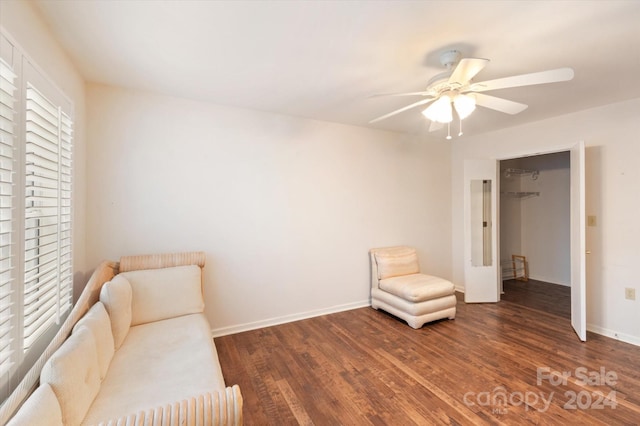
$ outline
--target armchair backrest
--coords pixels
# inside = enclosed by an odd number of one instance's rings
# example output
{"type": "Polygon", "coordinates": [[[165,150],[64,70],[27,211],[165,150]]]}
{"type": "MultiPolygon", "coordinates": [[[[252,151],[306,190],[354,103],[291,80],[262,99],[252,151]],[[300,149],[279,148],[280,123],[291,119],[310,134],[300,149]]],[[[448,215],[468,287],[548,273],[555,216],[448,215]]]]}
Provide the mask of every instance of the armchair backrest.
{"type": "Polygon", "coordinates": [[[420,272],[419,264],[416,249],[406,246],[395,246],[393,247],[375,248],[370,250],[371,274],[371,282],[372,288],[377,288],[380,280],[397,276],[416,274],[420,272]]]}

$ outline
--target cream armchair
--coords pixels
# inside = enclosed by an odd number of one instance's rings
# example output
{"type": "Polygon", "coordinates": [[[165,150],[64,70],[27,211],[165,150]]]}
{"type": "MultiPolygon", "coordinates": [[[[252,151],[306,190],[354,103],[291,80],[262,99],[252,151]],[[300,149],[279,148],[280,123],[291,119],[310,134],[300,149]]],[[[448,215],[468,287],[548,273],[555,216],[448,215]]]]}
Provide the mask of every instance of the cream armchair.
{"type": "Polygon", "coordinates": [[[397,247],[376,248],[370,250],[371,272],[371,304],[374,309],[381,309],[402,319],[415,329],[421,328],[425,323],[444,318],[455,319],[456,305],[455,289],[453,283],[441,278],[420,273],[417,254],[415,249],[407,246],[395,246],[397,247]]]}

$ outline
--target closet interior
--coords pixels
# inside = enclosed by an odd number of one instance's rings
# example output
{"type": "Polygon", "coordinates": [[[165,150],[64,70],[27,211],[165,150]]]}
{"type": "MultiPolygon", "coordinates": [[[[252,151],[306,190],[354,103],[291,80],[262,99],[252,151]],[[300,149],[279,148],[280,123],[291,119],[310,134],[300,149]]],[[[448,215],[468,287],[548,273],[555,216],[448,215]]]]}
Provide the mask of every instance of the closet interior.
{"type": "Polygon", "coordinates": [[[570,241],[570,152],[554,153],[500,161],[500,255],[502,279],[502,299],[524,304],[531,304],[537,309],[570,316],[570,286],[571,282],[570,241]]]}

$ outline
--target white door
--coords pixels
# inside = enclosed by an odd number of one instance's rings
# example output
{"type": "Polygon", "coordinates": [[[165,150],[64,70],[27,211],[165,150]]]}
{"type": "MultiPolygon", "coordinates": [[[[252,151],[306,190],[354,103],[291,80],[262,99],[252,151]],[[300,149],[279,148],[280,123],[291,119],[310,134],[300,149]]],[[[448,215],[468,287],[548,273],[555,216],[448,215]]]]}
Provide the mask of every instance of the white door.
{"type": "Polygon", "coordinates": [[[586,341],[586,252],[585,229],[585,149],[584,142],[581,141],[570,149],[570,178],[571,216],[570,220],[571,234],[571,323],[580,340],[586,341]]]}
{"type": "Polygon", "coordinates": [[[464,252],[465,274],[465,303],[476,303],[497,302],[499,298],[499,277],[498,273],[499,261],[497,230],[498,226],[497,197],[499,190],[499,182],[497,178],[497,160],[466,160],[464,174],[464,252]]]}

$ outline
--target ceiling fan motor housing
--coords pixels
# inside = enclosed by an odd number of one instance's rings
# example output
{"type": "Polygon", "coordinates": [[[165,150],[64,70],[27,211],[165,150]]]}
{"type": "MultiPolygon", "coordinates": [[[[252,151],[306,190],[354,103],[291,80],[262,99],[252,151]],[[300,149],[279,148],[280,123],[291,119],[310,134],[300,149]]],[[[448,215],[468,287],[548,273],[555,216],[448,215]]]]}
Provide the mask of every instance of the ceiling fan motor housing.
{"type": "Polygon", "coordinates": [[[461,52],[455,50],[444,51],[440,56],[440,62],[447,70],[432,77],[428,82],[426,91],[430,92],[431,96],[437,97],[446,92],[459,89],[462,87],[458,84],[449,82],[449,78],[452,74],[454,68],[460,61],[462,57],[461,52]]]}
{"type": "Polygon", "coordinates": [[[460,61],[461,57],[461,53],[456,50],[451,50],[443,52],[440,56],[440,63],[448,69],[452,69],[454,65],[455,65],[460,61]]]}

